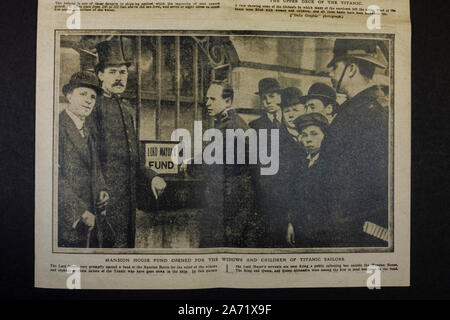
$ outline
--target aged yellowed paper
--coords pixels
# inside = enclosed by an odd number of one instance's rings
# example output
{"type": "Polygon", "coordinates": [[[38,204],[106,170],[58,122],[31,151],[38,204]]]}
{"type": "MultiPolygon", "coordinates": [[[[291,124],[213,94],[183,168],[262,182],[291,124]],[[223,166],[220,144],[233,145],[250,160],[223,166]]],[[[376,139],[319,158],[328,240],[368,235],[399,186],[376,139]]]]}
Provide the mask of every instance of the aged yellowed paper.
{"type": "Polygon", "coordinates": [[[36,126],[35,286],[48,288],[117,289],[164,289],[229,287],[240,288],[410,286],[410,26],[408,1],[276,0],[194,1],[66,1],[40,0],[38,12],[36,126]]]}

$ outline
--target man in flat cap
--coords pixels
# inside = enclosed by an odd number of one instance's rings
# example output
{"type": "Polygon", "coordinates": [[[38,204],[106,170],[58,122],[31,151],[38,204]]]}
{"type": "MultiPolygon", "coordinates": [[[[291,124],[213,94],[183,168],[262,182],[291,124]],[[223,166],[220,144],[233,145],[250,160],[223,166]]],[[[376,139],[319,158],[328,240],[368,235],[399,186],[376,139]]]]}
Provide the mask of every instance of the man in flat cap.
{"type": "MultiPolygon", "coordinates": [[[[259,211],[264,221],[265,234],[262,238],[261,247],[280,247],[284,245],[284,237],[280,236],[279,228],[274,225],[273,223],[284,209],[284,203],[280,200],[278,191],[279,183],[277,175],[265,176],[260,175],[259,170],[256,170],[254,174],[255,178],[255,189],[257,196],[259,211]]],[[[278,81],[273,78],[262,78],[258,84],[258,92],[254,92],[259,96],[262,105],[263,115],[259,118],[249,123],[250,127],[256,130],[267,130],[267,141],[271,141],[271,129],[280,129],[282,125],[282,118],[283,116],[281,107],[282,101],[282,90],[278,81]]],[[[270,143],[267,147],[268,152],[271,152],[270,147],[270,143]]]]}
{"type": "MultiPolygon", "coordinates": [[[[200,222],[200,247],[206,248],[211,247],[257,247],[259,237],[261,236],[260,225],[256,211],[252,172],[250,164],[237,164],[237,156],[238,148],[237,139],[234,138],[234,164],[226,164],[226,152],[227,146],[223,145],[223,164],[212,163],[203,165],[202,170],[204,183],[201,197],[204,209],[200,222]]],[[[214,128],[220,130],[225,138],[227,129],[235,130],[241,129],[245,132],[249,127],[232,106],[234,91],[229,83],[218,81],[213,81],[207,91],[205,107],[207,113],[214,121],[214,128]]],[[[245,144],[245,157],[248,162],[248,145],[245,144]]]]}
{"type": "Polygon", "coordinates": [[[307,95],[300,98],[300,103],[305,104],[306,113],[320,113],[326,117],[329,123],[331,123],[335,116],[337,112],[339,105],[336,100],[336,93],[334,89],[323,83],[314,83],[309,89],[307,95]]]}
{"type": "Polygon", "coordinates": [[[97,95],[101,91],[96,76],[91,72],[84,71],[73,74],[68,84],[63,87],[62,91],[68,102],[67,106],[61,113],[59,117],[59,148],[58,153],[59,157],[58,202],[58,247],[101,247],[103,242],[103,219],[98,216],[103,213],[109,198],[99,162],[95,139],[85,125],[85,120],[91,113],[94,107],[97,95]]]}
{"type": "Polygon", "coordinates": [[[328,130],[328,121],[326,117],[319,113],[310,113],[298,117],[294,122],[298,131],[300,132],[300,139],[306,151],[304,158],[297,161],[306,163],[295,175],[295,179],[297,183],[292,185],[292,192],[296,195],[291,203],[290,214],[290,221],[288,228],[287,241],[292,245],[299,247],[321,247],[330,245],[330,229],[328,225],[328,213],[326,199],[326,192],[323,186],[323,163],[320,158],[320,151],[322,142],[328,130]]]}
{"type": "Polygon", "coordinates": [[[98,99],[92,116],[99,136],[100,146],[100,159],[107,186],[110,191],[111,200],[109,208],[109,217],[112,225],[116,232],[116,240],[113,246],[117,248],[133,248],[135,244],[135,223],[137,202],[136,197],[136,186],[139,179],[144,179],[146,185],[150,186],[155,197],[164,190],[166,183],[162,178],[155,176],[154,172],[145,169],[139,159],[139,144],[135,128],[135,112],[133,107],[125,100],[121,96],[127,85],[129,61],[125,59],[120,41],[112,40],[102,42],[97,45],[98,63],[95,68],[103,90],[102,94],[98,99]]]}
{"type": "Polygon", "coordinates": [[[348,100],[341,105],[339,112],[331,124],[322,145],[321,158],[324,162],[327,185],[327,202],[334,231],[334,246],[358,247],[363,246],[387,246],[388,208],[388,112],[377,102],[379,89],[372,80],[376,68],[386,68],[385,62],[381,58],[377,40],[345,39],[336,39],[334,47],[334,56],[328,65],[331,70],[330,75],[333,85],[337,92],[346,94],[348,100]]]}

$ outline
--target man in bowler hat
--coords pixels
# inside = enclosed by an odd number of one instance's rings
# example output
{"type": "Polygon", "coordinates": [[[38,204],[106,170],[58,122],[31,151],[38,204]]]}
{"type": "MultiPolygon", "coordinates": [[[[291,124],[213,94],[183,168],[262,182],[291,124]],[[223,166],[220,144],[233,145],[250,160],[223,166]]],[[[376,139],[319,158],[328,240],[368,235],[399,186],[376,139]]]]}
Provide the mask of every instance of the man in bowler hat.
{"type": "MultiPolygon", "coordinates": [[[[255,170],[254,174],[255,190],[257,197],[258,210],[263,220],[264,234],[261,239],[260,247],[281,247],[285,245],[284,237],[281,234],[278,222],[280,216],[284,214],[284,204],[279,197],[279,192],[280,184],[278,175],[264,176],[260,175],[260,170],[255,170]],[[277,221],[276,225],[273,221],[277,221]]],[[[279,130],[281,128],[283,115],[281,107],[282,101],[282,90],[278,81],[274,78],[262,78],[258,84],[258,92],[254,92],[259,96],[263,111],[263,115],[259,118],[250,122],[249,126],[256,130],[267,130],[268,141],[271,141],[271,129],[279,130]]],[[[266,149],[271,152],[269,143],[266,149]]]]}
{"type": "Polygon", "coordinates": [[[296,87],[289,87],[281,90],[281,95],[282,123],[279,130],[279,169],[277,175],[271,178],[271,183],[268,188],[273,198],[271,204],[275,206],[272,211],[265,214],[266,229],[272,239],[272,246],[286,246],[286,227],[288,219],[290,204],[296,197],[292,190],[291,186],[298,181],[296,175],[304,165],[305,151],[300,141],[300,135],[293,121],[306,112],[304,105],[300,103],[300,99],[303,95],[300,89],[296,87]]]}
{"type": "Polygon", "coordinates": [[[58,246],[63,247],[97,247],[102,245],[103,237],[102,228],[104,219],[99,219],[98,215],[105,215],[105,210],[109,197],[100,166],[94,138],[85,125],[85,120],[91,113],[94,107],[97,95],[100,91],[95,73],[85,71],[73,74],[68,84],[63,87],[62,91],[68,102],[67,106],[59,115],[59,153],[58,206],[58,246]]]}
{"type": "Polygon", "coordinates": [[[338,110],[339,105],[336,100],[336,93],[334,89],[323,83],[314,83],[309,89],[307,95],[300,98],[300,102],[305,105],[306,113],[320,113],[326,117],[329,123],[331,123],[335,116],[338,110]]]}
{"type": "Polygon", "coordinates": [[[276,79],[272,78],[264,78],[259,81],[258,85],[259,91],[254,93],[259,96],[263,108],[264,114],[259,118],[249,123],[250,127],[254,129],[277,129],[280,127],[282,119],[281,102],[281,94],[282,90],[279,83],[276,79]]]}
{"type": "Polygon", "coordinates": [[[303,95],[300,89],[296,87],[289,87],[282,90],[282,100],[281,104],[283,117],[283,120],[281,128],[285,128],[290,135],[293,141],[298,141],[299,133],[295,127],[294,120],[307,112],[305,107],[305,103],[301,101],[303,96],[303,95]]]}
{"type": "Polygon", "coordinates": [[[102,94],[98,99],[92,116],[98,133],[100,145],[100,159],[107,186],[110,191],[111,199],[109,214],[110,221],[116,232],[116,240],[113,247],[122,248],[133,248],[135,244],[135,223],[137,203],[136,198],[136,186],[139,179],[144,179],[145,184],[151,187],[153,193],[156,198],[164,189],[166,185],[165,181],[153,172],[144,168],[139,158],[139,142],[136,134],[135,111],[129,102],[123,99],[120,95],[126,90],[130,62],[125,59],[120,41],[115,40],[101,42],[97,45],[98,63],[95,68],[98,77],[102,85],[102,94]]]}
{"type": "Polygon", "coordinates": [[[280,161],[279,168],[279,175],[283,182],[291,176],[295,169],[299,164],[298,159],[301,158],[305,155],[305,150],[300,140],[300,133],[295,125],[295,120],[306,113],[306,109],[302,100],[303,95],[300,89],[296,87],[287,87],[282,92],[282,102],[281,104],[283,117],[283,121],[280,128],[279,141],[280,145],[279,150],[280,154],[279,157],[280,161]]]}
{"type": "Polygon", "coordinates": [[[333,52],[334,56],[328,65],[332,82],[337,93],[345,93],[348,99],[341,105],[340,110],[331,124],[322,145],[321,156],[325,166],[327,197],[327,204],[330,211],[330,221],[334,230],[334,246],[358,247],[363,246],[387,246],[388,208],[388,112],[378,103],[379,89],[372,79],[376,68],[386,68],[386,63],[380,54],[379,46],[376,40],[350,39],[336,39],[333,52]]]}

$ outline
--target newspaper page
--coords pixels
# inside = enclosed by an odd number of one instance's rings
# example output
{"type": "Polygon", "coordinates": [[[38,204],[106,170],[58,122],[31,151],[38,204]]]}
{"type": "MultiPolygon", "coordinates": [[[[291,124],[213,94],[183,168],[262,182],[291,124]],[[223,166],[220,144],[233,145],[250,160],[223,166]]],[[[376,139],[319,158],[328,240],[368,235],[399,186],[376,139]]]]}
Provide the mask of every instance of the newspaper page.
{"type": "Polygon", "coordinates": [[[187,289],[220,287],[241,288],[333,287],[358,287],[409,286],[410,270],[410,37],[409,2],[404,0],[178,0],[174,1],[74,0],[41,0],[38,5],[36,139],[35,286],[46,288],[91,289],[187,289]]]}

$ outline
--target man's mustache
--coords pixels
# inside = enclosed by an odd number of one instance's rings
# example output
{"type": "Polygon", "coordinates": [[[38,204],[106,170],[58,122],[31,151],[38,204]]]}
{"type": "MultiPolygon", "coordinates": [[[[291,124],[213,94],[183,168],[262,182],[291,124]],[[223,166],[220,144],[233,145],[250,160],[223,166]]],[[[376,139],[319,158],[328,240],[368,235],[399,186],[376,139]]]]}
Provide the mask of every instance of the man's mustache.
{"type": "Polygon", "coordinates": [[[120,81],[116,82],[113,84],[113,87],[117,86],[124,87],[123,83],[120,81]]]}

